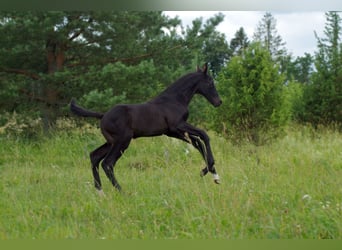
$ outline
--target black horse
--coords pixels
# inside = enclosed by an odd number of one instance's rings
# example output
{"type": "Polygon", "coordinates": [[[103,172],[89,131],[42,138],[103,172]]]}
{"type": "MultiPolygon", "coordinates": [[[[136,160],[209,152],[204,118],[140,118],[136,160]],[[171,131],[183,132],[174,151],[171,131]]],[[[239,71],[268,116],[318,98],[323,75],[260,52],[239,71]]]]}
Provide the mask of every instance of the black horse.
{"type": "Polygon", "coordinates": [[[212,78],[207,73],[207,64],[205,64],[202,70],[198,68],[196,72],[187,74],[182,77],[153,99],[145,103],[139,104],[123,104],[117,105],[105,113],[100,113],[86,110],[76,105],[74,100],[71,101],[71,111],[78,116],[87,117],[93,117],[101,119],[100,126],[102,133],[107,142],[90,153],[94,181],[96,189],[102,192],[101,183],[99,173],[99,164],[102,160],[102,167],[108,178],[117,189],[122,190],[116,179],[113,171],[114,165],[128,147],[132,139],[140,137],[146,137],[164,135],[180,139],[192,144],[202,155],[207,165],[201,172],[201,176],[207,175],[208,171],[212,173],[214,178],[215,183],[219,184],[219,178],[214,167],[214,160],[211,149],[208,135],[203,131],[187,123],[188,114],[188,106],[194,94],[199,94],[203,96],[215,107],[219,106],[222,102],[217,92],[212,78]]]}

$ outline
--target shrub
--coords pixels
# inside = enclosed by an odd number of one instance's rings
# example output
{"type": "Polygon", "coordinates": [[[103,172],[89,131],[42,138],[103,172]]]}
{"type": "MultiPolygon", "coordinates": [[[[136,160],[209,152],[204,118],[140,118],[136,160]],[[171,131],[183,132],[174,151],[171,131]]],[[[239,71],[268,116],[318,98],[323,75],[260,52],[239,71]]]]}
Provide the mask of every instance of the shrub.
{"type": "Polygon", "coordinates": [[[42,119],[39,117],[32,115],[32,116],[25,114],[19,114],[15,112],[12,113],[6,112],[1,115],[0,124],[0,136],[4,136],[9,138],[11,137],[26,136],[30,137],[41,133],[42,131],[42,119]]]}
{"type": "Polygon", "coordinates": [[[223,130],[226,135],[235,141],[247,140],[257,144],[262,144],[275,137],[281,134],[283,128],[291,116],[291,104],[287,101],[290,91],[284,91],[288,86],[284,85],[284,77],[279,71],[279,67],[272,59],[268,51],[262,48],[257,42],[249,46],[241,56],[234,57],[218,76],[218,90],[223,100],[223,104],[217,111],[216,117],[213,124],[216,130],[223,130]]]}

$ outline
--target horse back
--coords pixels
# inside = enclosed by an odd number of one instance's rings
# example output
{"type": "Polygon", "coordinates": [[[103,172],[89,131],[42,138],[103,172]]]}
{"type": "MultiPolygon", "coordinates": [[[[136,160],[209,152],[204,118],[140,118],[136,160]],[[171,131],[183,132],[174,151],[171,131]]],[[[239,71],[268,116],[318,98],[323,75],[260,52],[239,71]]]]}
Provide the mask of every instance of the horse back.
{"type": "Polygon", "coordinates": [[[125,133],[130,133],[134,139],[135,138],[145,136],[154,136],[159,134],[163,134],[167,128],[167,124],[163,116],[161,111],[153,105],[146,103],[142,104],[131,104],[115,105],[112,109],[105,113],[101,121],[101,128],[103,132],[105,131],[110,134],[119,136],[125,133]]]}

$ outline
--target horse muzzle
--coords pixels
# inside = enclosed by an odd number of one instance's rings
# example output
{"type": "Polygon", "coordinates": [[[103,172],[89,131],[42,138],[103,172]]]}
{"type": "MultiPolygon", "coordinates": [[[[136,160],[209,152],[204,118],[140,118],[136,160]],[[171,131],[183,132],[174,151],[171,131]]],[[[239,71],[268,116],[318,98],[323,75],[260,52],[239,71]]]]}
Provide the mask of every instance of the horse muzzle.
{"type": "Polygon", "coordinates": [[[214,107],[218,107],[222,104],[222,100],[220,98],[216,98],[212,101],[214,102],[212,103],[214,107]]]}

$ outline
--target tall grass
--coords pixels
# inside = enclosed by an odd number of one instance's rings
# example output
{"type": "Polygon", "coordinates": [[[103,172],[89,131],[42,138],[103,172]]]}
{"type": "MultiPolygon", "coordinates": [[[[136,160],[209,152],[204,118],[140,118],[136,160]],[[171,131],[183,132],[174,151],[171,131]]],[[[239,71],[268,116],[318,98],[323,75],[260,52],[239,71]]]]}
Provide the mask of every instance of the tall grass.
{"type": "Polygon", "coordinates": [[[270,145],[257,147],[248,144],[237,146],[214,134],[210,134],[217,170],[221,177],[221,185],[215,185],[210,175],[200,178],[200,170],[204,165],[199,153],[189,145],[167,137],[145,138],[134,140],[115,168],[117,178],[123,188],[123,194],[118,193],[111,185],[101,169],[101,176],[105,197],[100,197],[94,189],[88,156],[89,152],[103,143],[102,137],[97,130],[88,129],[87,131],[73,129],[68,132],[59,132],[51,137],[30,141],[0,138],[0,239],[26,238],[49,239],[71,238],[120,239],[163,239],[168,238],[203,239],[216,238],[220,239],[327,238],[342,239],[342,136],[337,132],[327,131],[316,132],[304,127],[297,127],[288,131],[288,136],[270,145]]]}

